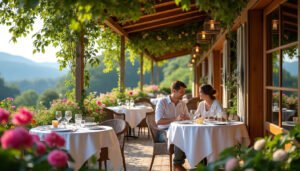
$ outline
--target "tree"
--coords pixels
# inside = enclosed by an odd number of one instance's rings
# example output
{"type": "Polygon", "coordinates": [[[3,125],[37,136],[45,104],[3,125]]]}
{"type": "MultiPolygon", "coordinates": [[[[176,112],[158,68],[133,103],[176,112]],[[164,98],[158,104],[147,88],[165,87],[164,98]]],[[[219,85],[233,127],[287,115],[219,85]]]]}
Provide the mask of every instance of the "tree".
{"type": "Polygon", "coordinates": [[[8,97],[14,97],[20,94],[20,92],[16,87],[10,86],[5,85],[4,79],[2,78],[0,78],[0,100],[2,100],[8,97]]]}
{"type": "Polygon", "coordinates": [[[26,106],[30,107],[31,106],[35,106],[37,102],[39,96],[38,95],[34,90],[26,90],[28,91],[24,91],[20,96],[17,96],[14,102],[15,105],[18,106],[26,106]]]}
{"type": "Polygon", "coordinates": [[[53,90],[49,89],[50,90],[47,90],[41,95],[39,99],[39,103],[40,103],[46,107],[48,108],[52,105],[49,104],[54,100],[59,98],[59,96],[57,92],[53,90]]]}

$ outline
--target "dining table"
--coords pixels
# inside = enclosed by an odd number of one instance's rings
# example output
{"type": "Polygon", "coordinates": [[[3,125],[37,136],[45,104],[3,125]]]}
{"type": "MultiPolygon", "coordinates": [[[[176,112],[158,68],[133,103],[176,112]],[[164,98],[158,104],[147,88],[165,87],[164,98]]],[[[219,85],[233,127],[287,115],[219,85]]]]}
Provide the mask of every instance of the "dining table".
{"type": "Polygon", "coordinates": [[[169,128],[167,132],[168,142],[168,148],[172,143],[179,148],[184,152],[189,163],[191,167],[195,167],[195,166],[206,157],[208,162],[212,162],[216,160],[221,152],[225,149],[233,146],[238,144],[242,144],[246,146],[250,145],[250,139],[245,124],[242,122],[220,122],[214,121],[208,122],[208,121],[201,124],[195,122],[195,121],[190,120],[188,121],[179,121],[171,123],[169,128]]]}
{"type": "Polygon", "coordinates": [[[113,170],[120,170],[122,167],[122,158],[119,141],[115,132],[112,127],[106,126],[82,127],[75,127],[71,126],[64,128],[53,128],[49,125],[45,126],[41,126],[31,129],[29,133],[38,135],[43,142],[44,137],[54,131],[55,132],[64,138],[65,142],[65,148],[71,155],[75,162],[73,163],[69,163],[69,166],[75,170],[79,170],[85,162],[94,155],[98,158],[100,157],[101,148],[108,147],[108,156],[111,161],[113,166],[113,170]]]}
{"type": "Polygon", "coordinates": [[[139,106],[118,106],[106,107],[111,110],[112,110],[117,113],[126,115],[125,116],[125,119],[127,123],[128,123],[131,128],[133,128],[137,127],[140,122],[146,117],[146,113],[153,112],[153,108],[149,106],[141,105],[137,105],[139,106]]]}

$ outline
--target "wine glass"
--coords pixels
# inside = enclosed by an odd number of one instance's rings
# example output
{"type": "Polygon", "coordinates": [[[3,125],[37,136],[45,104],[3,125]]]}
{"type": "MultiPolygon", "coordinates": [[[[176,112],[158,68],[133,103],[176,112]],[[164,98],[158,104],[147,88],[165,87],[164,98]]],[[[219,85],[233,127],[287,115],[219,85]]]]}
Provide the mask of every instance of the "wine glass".
{"type": "Polygon", "coordinates": [[[133,107],[134,105],[134,100],[132,98],[129,103],[130,103],[130,107],[133,107]]]}
{"type": "Polygon", "coordinates": [[[118,106],[121,106],[122,104],[121,100],[119,99],[117,99],[117,102],[118,106]]]}
{"type": "Polygon", "coordinates": [[[67,124],[69,124],[69,123],[72,118],[72,112],[70,111],[66,111],[65,113],[65,117],[67,120],[68,121],[67,124]]]}
{"type": "Polygon", "coordinates": [[[194,119],[195,114],[195,110],[190,110],[189,115],[190,119],[194,119]]]}
{"type": "Polygon", "coordinates": [[[55,116],[58,121],[60,121],[62,118],[62,112],[60,111],[56,111],[55,116]]]}

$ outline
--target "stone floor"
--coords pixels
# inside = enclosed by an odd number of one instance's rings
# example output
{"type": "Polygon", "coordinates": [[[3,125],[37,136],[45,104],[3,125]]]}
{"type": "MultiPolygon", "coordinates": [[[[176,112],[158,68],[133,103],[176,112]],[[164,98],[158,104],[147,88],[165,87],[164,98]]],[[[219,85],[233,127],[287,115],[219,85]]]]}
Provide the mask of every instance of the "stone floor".
{"type": "MultiPolygon", "coordinates": [[[[138,139],[129,138],[125,143],[125,152],[124,150],[125,155],[126,167],[128,171],[148,171],[150,166],[152,155],[152,150],[153,150],[151,137],[148,140],[147,133],[146,131],[145,135],[140,135],[138,139]]],[[[154,171],[169,171],[169,157],[168,155],[162,156],[164,155],[159,155],[155,157],[154,162],[152,169],[154,171]]],[[[184,167],[186,168],[190,168],[187,161],[186,160],[184,167]]],[[[108,162],[108,170],[112,170],[112,168],[108,162]]]]}

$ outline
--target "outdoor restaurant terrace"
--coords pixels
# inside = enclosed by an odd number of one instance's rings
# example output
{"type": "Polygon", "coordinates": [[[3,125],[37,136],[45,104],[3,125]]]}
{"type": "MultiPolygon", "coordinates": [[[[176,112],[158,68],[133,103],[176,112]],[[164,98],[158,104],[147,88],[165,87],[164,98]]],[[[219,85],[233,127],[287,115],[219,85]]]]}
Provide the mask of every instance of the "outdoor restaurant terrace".
{"type": "MultiPolygon", "coordinates": [[[[66,98],[55,98],[48,107],[42,104],[35,107],[22,106],[12,107],[14,103],[12,98],[0,99],[1,144],[0,157],[4,162],[0,164],[0,170],[140,170],[276,170],[300,170],[300,152],[299,148],[300,136],[299,99],[299,36],[300,30],[298,21],[300,4],[298,0],[235,0],[227,1],[179,0],[85,1],[33,0],[29,1],[15,0],[0,1],[0,23],[11,27],[12,41],[28,34],[37,18],[43,21],[43,28],[33,35],[34,52],[44,52],[47,46],[52,45],[59,48],[57,55],[61,68],[70,67],[72,88],[66,98]],[[170,90],[159,87],[161,66],[175,59],[189,58],[188,64],[175,66],[173,70],[185,68],[191,70],[192,83],[187,87],[181,102],[186,106],[188,119],[171,122],[169,128],[162,131],[157,114],[168,107],[162,105],[164,99],[172,99],[170,95],[178,90],[174,88],[170,90]],[[91,78],[88,69],[97,66],[102,63],[108,71],[116,70],[118,74],[118,88],[106,93],[87,93],[91,78]],[[216,112],[215,118],[195,117],[202,102],[206,103],[202,86],[207,84],[213,86],[216,101],[220,103],[221,111],[216,112]],[[126,80],[132,79],[133,75],[128,75],[126,62],[139,61],[139,68],[138,88],[126,87],[126,80]],[[177,147],[186,155],[184,166],[179,168],[173,159],[177,147]],[[150,85],[145,84],[145,74],[150,72],[150,85]],[[166,137],[164,142],[158,140],[161,133],[166,137]]],[[[177,80],[184,81],[179,70],[175,78],[171,79],[169,85],[177,80]]],[[[175,114],[177,109],[174,102],[175,114]]]]}

